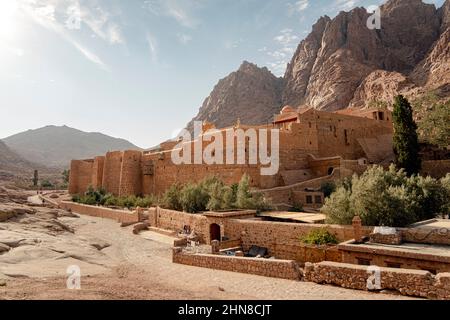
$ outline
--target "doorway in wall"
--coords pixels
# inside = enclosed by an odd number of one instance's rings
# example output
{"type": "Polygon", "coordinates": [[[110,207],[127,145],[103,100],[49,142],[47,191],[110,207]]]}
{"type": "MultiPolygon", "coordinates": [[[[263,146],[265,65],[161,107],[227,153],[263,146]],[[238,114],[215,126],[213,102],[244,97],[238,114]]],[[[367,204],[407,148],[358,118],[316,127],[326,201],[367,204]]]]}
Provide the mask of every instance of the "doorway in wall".
{"type": "Polygon", "coordinates": [[[210,227],[210,237],[211,241],[212,241],[216,240],[221,241],[221,227],[217,224],[211,224],[210,227]]]}

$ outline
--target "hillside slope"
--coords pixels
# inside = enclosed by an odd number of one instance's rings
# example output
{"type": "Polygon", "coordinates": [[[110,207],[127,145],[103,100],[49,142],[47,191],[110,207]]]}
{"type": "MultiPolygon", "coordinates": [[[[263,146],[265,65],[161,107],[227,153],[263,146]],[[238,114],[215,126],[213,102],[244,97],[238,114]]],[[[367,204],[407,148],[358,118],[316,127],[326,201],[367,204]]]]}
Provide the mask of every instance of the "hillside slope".
{"type": "Polygon", "coordinates": [[[88,133],[65,126],[47,126],[42,128],[34,130],[30,130],[2,139],[9,148],[28,161],[44,165],[48,167],[68,167],[72,159],[83,159],[101,155],[109,151],[124,150],[136,150],[140,148],[125,140],[115,138],[99,133],[88,133]]]}

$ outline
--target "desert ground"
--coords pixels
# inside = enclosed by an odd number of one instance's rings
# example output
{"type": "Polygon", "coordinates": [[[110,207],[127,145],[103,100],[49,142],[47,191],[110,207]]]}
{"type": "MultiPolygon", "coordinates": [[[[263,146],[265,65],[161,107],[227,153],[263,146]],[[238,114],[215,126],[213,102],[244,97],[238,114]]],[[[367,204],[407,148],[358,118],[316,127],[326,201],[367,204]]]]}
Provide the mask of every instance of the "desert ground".
{"type": "Polygon", "coordinates": [[[200,299],[223,299],[278,300],[321,299],[325,300],[346,299],[406,299],[401,296],[389,294],[377,294],[303,282],[269,278],[193,267],[171,263],[171,254],[173,238],[148,231],[133,236],[132,227],[123,228],[114,221],[83,216],[57,209],[53,209],[36,203],[35,198],[29,198],[34,193],[0,187],[0,222],[0,251],[0,299],[93,299],[97,300],[124,299],[172,299],[177,300],[200,299]],[[66,284],[67,278],[66,269],[72,265],[79,266],[81,271],[81,290],[68,290],[66,284]]]}

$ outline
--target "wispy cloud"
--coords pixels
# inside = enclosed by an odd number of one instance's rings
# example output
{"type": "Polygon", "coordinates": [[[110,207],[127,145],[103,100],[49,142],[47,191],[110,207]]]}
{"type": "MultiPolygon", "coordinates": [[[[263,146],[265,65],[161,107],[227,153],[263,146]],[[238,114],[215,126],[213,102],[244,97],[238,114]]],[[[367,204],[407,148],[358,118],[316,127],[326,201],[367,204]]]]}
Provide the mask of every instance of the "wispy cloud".
{"type": "Polygon", "coordinates": [[[297,13],[301,13],[301,12],[306,10],[309,6],[309,0],[300,0],[294,3],[289,3],[287,4],[288,8],[288,15],[291,16],[297,13]]]}
{"type": "Polygon", "coordinates": [[[287,65],[290,61],[300,40],[300,38],[296,35],[292,29],[284,29],[274,38],[275,46],[274,44],[275,50],[269,50],[265,47],[259,50],[261,52],[265,52],[270,59],[267,63],[269,67],[274,74],[278,76],[282,76],[286,69],[287,65]]]}
{"type": "Polygon", "coordinates": [[[149,33],[147,33],[146,38],[147,43],[148,45],[151,58],[152,62],[154,63],[158,63],[158,45],[155,37],[149,33]]]}
{"type": "Polygon", "coordinates": [[[192,42],[192,36],[185,34],[178,34],[177,37],[180,43],[184,45],[188,44],[191,40],[192,42]]]}
{"type": "Polygon", "coordinates": [[[47,4],[43,1],[39,0],[23,0],[21,4],[21,8],[30,18],[34,22],[42,27],[59,35],[62,39],[70,44],[82,54],[87,59],[97,65],[104,70],[109,71],[108,66],[94,53],[75,39],[73,37],[62,23],[58,22],[56,18],[56,7],[60,2],[56,0],[48,1],[52,4],[47,4]]]}
{"type": "Polygon", "coordinates": [[[194,11],[199,8],[203,5],[204,0],[144,0],[144,8],[148,9],[152,14],[159,16],[165,16],[170,17],[176,20],[178,24],[184,27],[191,28],[196,28],[200,23],[199,19],[194,16],[194,11]]]}
{"type": "Polygon", "coordinates": [[[96,6],[92,9],[86,6],[82,6],[80,9],[81,17],[81,21],[89,27],[95,35],[111,44],[121,44],[125,43],[120,26],[112,21],[112,17],[110,13],[99,6],[96,6]]]}
{"type": "Polygon", "coordinates": [[[360,1],[361,0],[334,0],[334,8],[338,9],[339,10],[349,10],[355,7],[360,1]]]}

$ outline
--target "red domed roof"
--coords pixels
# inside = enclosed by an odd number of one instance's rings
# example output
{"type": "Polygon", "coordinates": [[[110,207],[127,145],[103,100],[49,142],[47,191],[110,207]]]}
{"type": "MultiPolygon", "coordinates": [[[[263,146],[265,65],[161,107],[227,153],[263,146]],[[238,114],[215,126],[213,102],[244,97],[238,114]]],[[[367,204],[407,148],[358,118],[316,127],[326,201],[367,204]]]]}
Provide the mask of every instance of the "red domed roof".
{"type": "Polygon", "coordinates": [[[289,113],[293,113],[297,111],[292,107],[288,105],[286,106],[281,110],[281,114],[289,113]]]}

